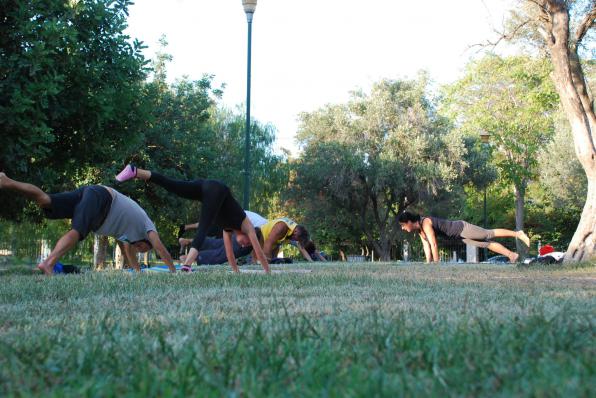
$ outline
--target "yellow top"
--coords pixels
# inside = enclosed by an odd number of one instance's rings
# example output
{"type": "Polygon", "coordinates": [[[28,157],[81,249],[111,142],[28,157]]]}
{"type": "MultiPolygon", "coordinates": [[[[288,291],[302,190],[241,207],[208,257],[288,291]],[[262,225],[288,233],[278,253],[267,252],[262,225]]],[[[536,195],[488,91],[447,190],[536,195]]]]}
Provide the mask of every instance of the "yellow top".
{"type": "Polygon", "coordinates": [[[265,224],[260,227],[262,232],[264,241],[268,241],[267,240],[273,228],[277,223],[281,222],[285,223],[288,228],[286,235],[281,238],[275,243],[280,244],[286,240],[289,240],[289,238],[293,233],[295,229],[298,224],[289,218],[284,217],[273,220],[269,221],[265,224]]]}

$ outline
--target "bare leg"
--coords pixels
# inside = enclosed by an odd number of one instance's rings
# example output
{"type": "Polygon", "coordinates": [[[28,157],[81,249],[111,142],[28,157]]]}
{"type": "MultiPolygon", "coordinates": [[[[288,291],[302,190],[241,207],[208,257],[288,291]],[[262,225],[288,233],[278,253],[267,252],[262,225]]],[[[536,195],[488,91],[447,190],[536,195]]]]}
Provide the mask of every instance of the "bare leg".
{"type": "Polygon", "coordinates": [[[490,250],[496,253],[507,256],[509,259],[511,263],[512,263],[516,262],[519,256],[520,255],[516,253],[511,251],[505,247],[501,244],[496,242],[492,242],[486,247],[490,250]]]}
{"type": "Polygon", "coordinates": [[[51,204],[51,200],[49,196],[43,191],[38,187],[31,184],[27,183],[20,182],[7,177],[5,173],[0,172],[0,189],[4,189],[14,191],[19,193],[29,199],[36,202],[39,207],[44,208],[48,208],[51,204]]]}
{"type": "Polygon", "coordinates": [[[496,237],[513,237],[521,240],[525,245],[529,247],[530,242],[529,238],[525,233],[523,230],[516,231],[505,229],[493,229],[494,235],[496,237]]]}
{"type": "Polygon", "coordinates": [[[57,243],[55,247],[47,258],[38,265],[38,268],[42,271],[47,275],[52,275],[54,267],[56,263],[63,255],[74,247],[78,243],[80,235],[77,230],[72,229],[61,237],[57,243]]]}
{"type": "Polygon", "coordinates": [[[151,171],[143,169],[137,168],[136,176],[135,178],[141,179],[145,181],[149,180],[151,176],[151,171]]]}

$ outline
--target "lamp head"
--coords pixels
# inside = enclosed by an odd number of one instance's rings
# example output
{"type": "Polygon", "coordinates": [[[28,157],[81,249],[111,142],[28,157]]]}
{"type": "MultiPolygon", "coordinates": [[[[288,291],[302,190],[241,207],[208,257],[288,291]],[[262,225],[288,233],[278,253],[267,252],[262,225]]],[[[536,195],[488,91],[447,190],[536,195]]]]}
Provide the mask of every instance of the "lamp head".
{"type": "Polygon", "coordinates": [[[242,0],[242,2],[244,9],[245,13],[250,14],[248,13],[252,14],[255,12],[257,3],[257,0],[242,0]]]}

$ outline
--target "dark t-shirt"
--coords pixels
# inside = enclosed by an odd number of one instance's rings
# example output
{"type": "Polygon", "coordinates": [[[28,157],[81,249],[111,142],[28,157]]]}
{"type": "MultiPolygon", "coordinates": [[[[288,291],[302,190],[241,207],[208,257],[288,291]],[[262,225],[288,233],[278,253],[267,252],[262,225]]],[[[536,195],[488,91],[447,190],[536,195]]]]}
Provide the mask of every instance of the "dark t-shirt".
{"type": "Polygon", "coordinates": [[[463,221],[460,220],[456,221],[447,220],[435,217],[430,216],[428,217],[431,221],[435,235],[443,236],[449,239],[457,239],[461,238],[461,232],[463,231],[464,225],[463,221]]]}

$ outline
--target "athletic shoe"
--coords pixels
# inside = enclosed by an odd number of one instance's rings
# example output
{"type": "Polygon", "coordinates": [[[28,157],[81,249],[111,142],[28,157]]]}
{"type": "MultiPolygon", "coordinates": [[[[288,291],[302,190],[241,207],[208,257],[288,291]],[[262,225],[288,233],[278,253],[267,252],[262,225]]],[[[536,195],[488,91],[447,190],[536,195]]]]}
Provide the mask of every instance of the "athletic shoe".
{"type": "Polygon", "coordinates": [[[137,169],[134,165],[130,164],[128,164],[116,177],[116,181],[123,182],[129,180],[137,176],[137,169]]]}
{"type": "Polygon", "coordinates": [[[191,266],[186,265],[182,265],[184,266],[181,266],[180,270],[183,272],[191,272],[192,270],[191,266]]]}

